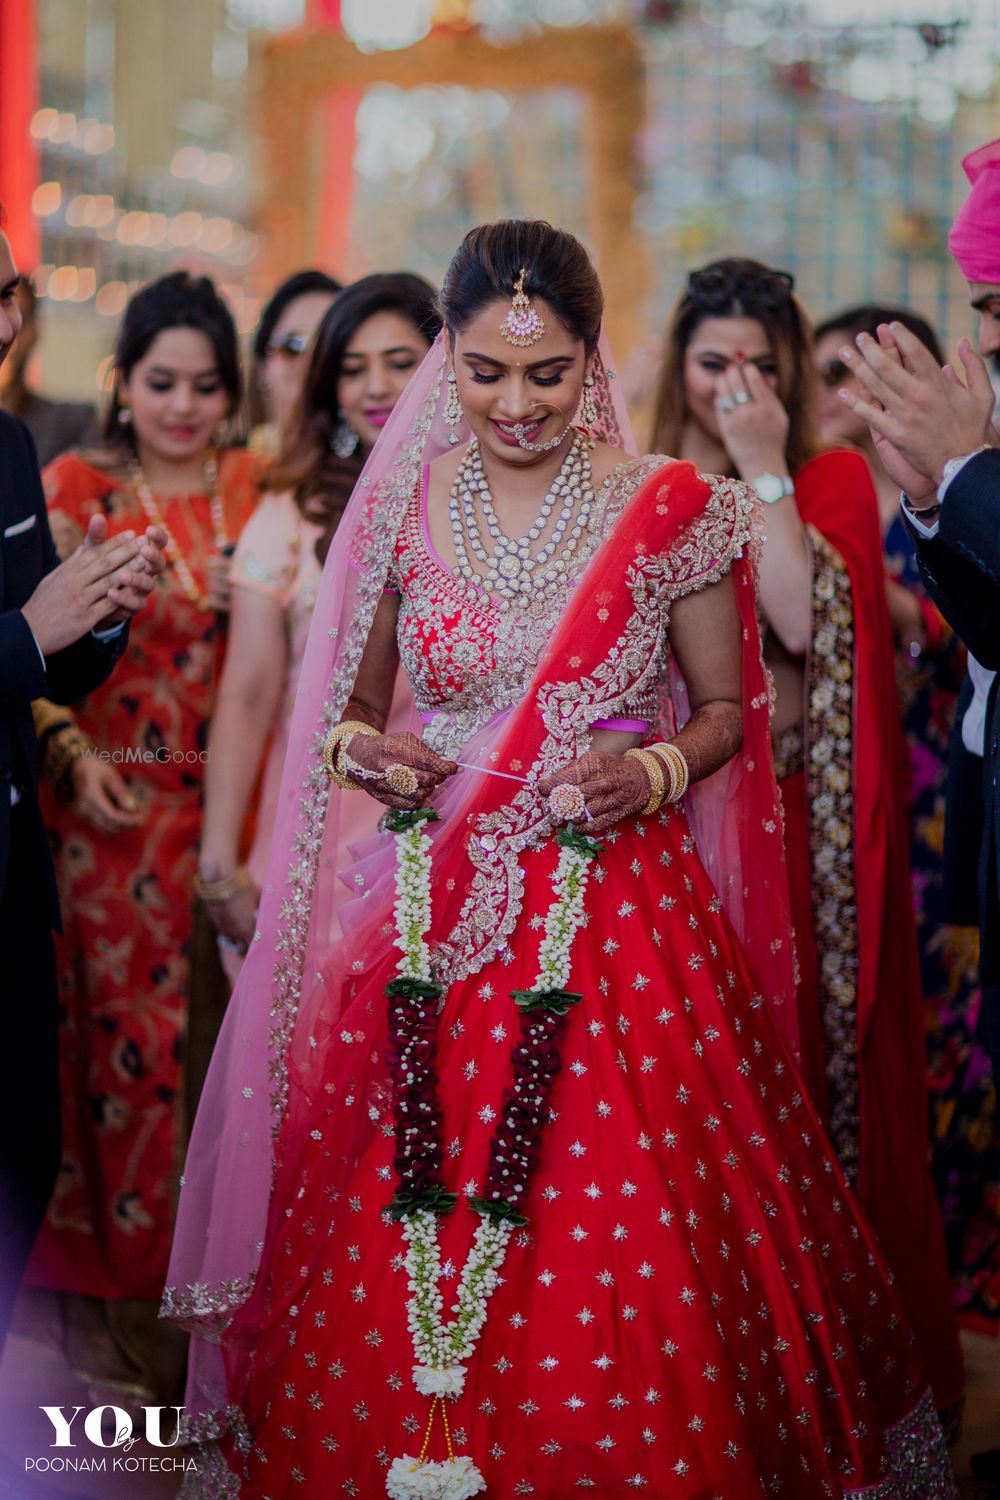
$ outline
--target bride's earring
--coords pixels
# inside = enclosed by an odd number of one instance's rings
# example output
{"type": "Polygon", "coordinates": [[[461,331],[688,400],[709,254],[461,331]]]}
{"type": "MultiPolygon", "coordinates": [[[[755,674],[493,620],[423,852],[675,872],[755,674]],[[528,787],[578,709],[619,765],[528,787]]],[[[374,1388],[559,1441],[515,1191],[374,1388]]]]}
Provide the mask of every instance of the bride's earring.
{"type": "Polygon", "coordinates": [[[449,369],[447,396],[444,411],[444,421],[450,430],[449,437],[450,444],[457,444],[460,440],[457,429],[464,419],[464,414],[458,394],[456,372],[449,369]]]}
{"type": "Polygon", "coordinates": [[[594,432],[598,421],[598,412],[595,389],[595,382],[592,374],[588,374],[585,379],[583,397],[581,405],[581,422],[588,435],[591,448],[595,446],[594,432]]]}

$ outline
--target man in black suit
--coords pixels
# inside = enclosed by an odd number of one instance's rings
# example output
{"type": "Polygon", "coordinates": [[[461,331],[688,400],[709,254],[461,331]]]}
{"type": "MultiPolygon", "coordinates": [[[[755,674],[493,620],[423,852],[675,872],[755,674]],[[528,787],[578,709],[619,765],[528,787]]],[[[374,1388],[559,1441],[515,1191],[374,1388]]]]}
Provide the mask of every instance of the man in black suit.
{"type": "MultiPolygon", "coordinates": [[[[840,352],[866,389],[866,400],[841,391],[842,398],[869,422],[883,464],[901,486],[903,514],[916,545],[919,569],[930,594],[983,669],[1000,670],[1000,448],[993,422],[995,397],[985,363],[965,338],[958,343],[967,384],[947,365],[943,370],[906,329],[896,324],[880,327],[877,341],[861,334],[857,348],[840,352]]],[[[982,687],[978,715],[983,721],[984,821],[978,877],[983,998],[979,1029],[1000,1081],[1000,699],[994,683],[990,693],[982,687]]],[[[974,188],[953,227],[950,244],[969,282],[971,307],[979,314],[980,353],[995,360],[1000,352],[1000,142],[993,142],[965,161],[974,188]]]]}
{"type": "MultiPolygon", "coordinates": [[[[0,411],[0,1039],[6,1063],[0,1094],[0,1349],[7,1330],[18,1285],[54,1182],[60,1158],[56,986],[52,928],[60,925],[54,875],[38,802],[36,740],[30,702],[41,695],[66,703],[82,697],[105,680],[125,647],[129,619],[141,609],[163,566],[164,534],[152,527],[143,538],[126,535],[107,541],[104,517],[95,518],[81,547],[61,565],[52,542],[34,446],[21,421],[0,411]]],[[[18,279],[8,242],[0,226],[0,363],[15,340],[21,322],[15,295],[18,279]]]]}
{"type": "MultiPolygon", "coordinates": [[[[998,366],[1000,355],[1000,139],[972,152],[963,163],[972,188],[952,227],[948,244],[969,286],[970,302],[979,319],[979,358],[966,338],[958,345],[967,385],[947,366],[943,371],[908,332],[896,324],[878,329],[878,341],[862,336],[857,349],[840,352],[866,389],[867,401],[841,391],[841,398],[868,421],[883,464],[900,485],[904,519],[915,542],[919,567],[928,591],[979,664],[971,673],[976,696],[964,704],[965,717],[973,716],[976,728],[962,738],[983,760],[982,835],[978,873],[982,990],[979,1029],[1000,1084],[1000,692],[988,674],[1000,669],[1000,439],[995,422],[995,396],[983,358],[998,366]]],[[[1000,1500],[1000,1448],[971,1456],[973,1474],[990,1486],[982,1494],[1000,1500]]]]}

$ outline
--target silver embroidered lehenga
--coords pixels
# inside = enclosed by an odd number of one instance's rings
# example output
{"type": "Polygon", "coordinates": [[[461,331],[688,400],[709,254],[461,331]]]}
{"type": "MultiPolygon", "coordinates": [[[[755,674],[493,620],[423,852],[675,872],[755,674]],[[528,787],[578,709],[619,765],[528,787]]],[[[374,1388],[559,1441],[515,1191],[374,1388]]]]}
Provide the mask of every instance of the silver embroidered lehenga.
{"type": "Polygon", "coordinates": [[[593,548],[551,613],[504,620],[487,596],[473,597],[433,551],[426,526],[424,464],[441,378],[385,478],[358,495],[338,586],[354,574],[347,614],[309,643],[316,673],[334,685],[300,708],[299,760],[285,775],[293,838],[273,859],[260,942],[248,960],[195,1134],[167,1311],[222,1348],[191,1394],[211,1407],[201,1434],[231,1429],[203,1475],[203,1495],[382,1494],[394,1456],[424,1450],[443,1486],[389,1493],[472,1495],[448,1484],[464,1455],[475,1461],[491,1496],[662,1493],[686,1500],[776,1495],[928,1500],[953,1493],[939,1427],[882,1261],[799,1084],[778,1021],[793,992],[776,789],[769,748],[769,695],[755,622],[751,493],[662,458],[623,463],[603,489],[593,548]],[[744,743],[735,761],[679,804],[611,830],[573,952],[573,985],[583,996],[568,1020],[532,1185],[461,1394],[448,1402],[448,1438],[433,1426],[434,1405],[413,1386],[403,1237],[388,1211],[397,1161],[384,986],[394,973],[392,880],[383,839],[357,855],[331,941],[328,907],[316,899],[336,861],[327,830],[339,797],[315,772],[324,730],[343,710],[375,605],[387,577],[400,594],[399,647],[429,739],[447,753],[499,775],[455,777],[437,797],[431,939],[444,992],[434,1042],[442,1108],[442,1174],[459,1205],[439,1226],[443,1294],[453,1292],[473,1234],[468,1202],[480,1192],[522,1022],[509,994],[531,986],[557,852],[537,779],[584,750],[595,722],[642,707],[662,734],[685,701],[671,668],[668,629],[673,601],[731,575],[743,630],[744,743]],[[249,1205],[239,1193],[266,1164],[264,1200],[249,1205]],[[255,1044],[254,1023],[270,1014],[267,1055],[255,1044]]]}

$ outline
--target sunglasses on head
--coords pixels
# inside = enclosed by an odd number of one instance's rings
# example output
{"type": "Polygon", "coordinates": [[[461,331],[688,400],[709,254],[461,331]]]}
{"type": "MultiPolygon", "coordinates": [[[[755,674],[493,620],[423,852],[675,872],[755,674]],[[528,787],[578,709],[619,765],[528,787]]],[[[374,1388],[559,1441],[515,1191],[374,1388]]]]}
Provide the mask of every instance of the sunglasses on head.
{"type": "Polygon", "coordinates": [[[849,368],[839,357],[825,362],[820,367],[820,377],[824,385],[831,389],[841,386],[851,373],[849,368]]]}
{"type": "Polygon", "coordinates": [[[688,297],[708,310],[723,310],[741,298],[741,294],[750,292],[756,302],[765,307],[776,308],[789,304],[794,288],[793,274],[783,271],[742,272],[734,273],[720,269],[710,268],[691,272],[688,279],[688,297]]]}
{"type": "Polygon", "coordinates": [[[280,354],[291,359],[296,359],[306,352],[310,344],[310,340],[307,335],[296,332],[290,332],[285,334],[279,339],[269,342],[266,347],[266,354],[280,354]]]}

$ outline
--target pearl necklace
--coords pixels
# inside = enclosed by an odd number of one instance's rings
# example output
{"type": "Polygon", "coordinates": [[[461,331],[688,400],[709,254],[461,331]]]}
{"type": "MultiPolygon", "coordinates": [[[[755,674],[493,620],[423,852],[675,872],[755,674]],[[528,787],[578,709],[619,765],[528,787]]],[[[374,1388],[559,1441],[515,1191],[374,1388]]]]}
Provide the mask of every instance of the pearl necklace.
{"type": "MultiPolygon", "coordinates": [[[[207,595],[198,588],[190,568],[165,520],[158,504],[150,489],[138,460],[134,457],[129,464],[134,490],[151,525],[160,526],[167,535],[166,555],[182,592],[199,609],[209,612],[215,610],[207,595]]],[[[214,455],[210,454],[205,463],[206,485],[209,491],[214,544],[217,551],[222,551],[228,544],[225,522],[224,502],[218,487],[218,466],[214,455]]]]}
{"type": "Polygon", "coordinates": [[[544,499],[537,518],[524,534],[513,539],[502,530],[496,513],[478,442],[473,438],[450,491],[449,510],[456,561],[453,574],[496,595],[503,609],[522,599],[551,597],[565,582],[570,561],[588,527],[595,498],[591,480],[591,467],[586,442],[576,432],[557,475],[544,499]],[[557,506],[559,511],[548,540],[539,550],[532,550],[557,506]],[[490,550],[483,541],[476,502],[493,544],[490,550]],[[473,568],[469,551],[483,567],[485,574],[473,568]]]}

